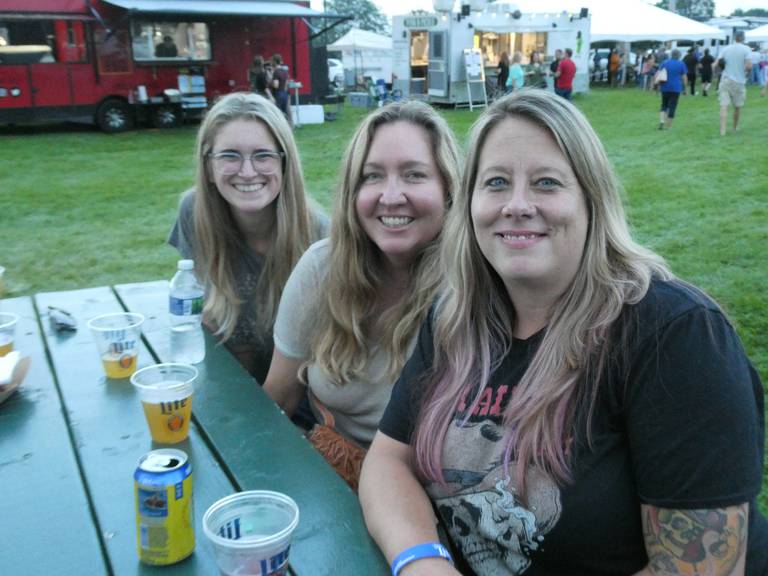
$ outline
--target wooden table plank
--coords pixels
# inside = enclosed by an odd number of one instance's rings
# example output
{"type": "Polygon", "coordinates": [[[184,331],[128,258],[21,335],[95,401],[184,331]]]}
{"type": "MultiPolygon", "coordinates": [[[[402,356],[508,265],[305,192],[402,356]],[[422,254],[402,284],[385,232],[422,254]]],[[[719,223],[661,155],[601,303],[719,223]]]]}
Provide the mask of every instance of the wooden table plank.
{"type": "Polygon", "coordinates": [[[30,369],[21,387],[0,406],[0,554],[0,574],[104,574],[107,569],[99,535],[94,525],[86,492],[81,477],[54,379],[49,367],[31,297],[0,300],[0,311],[16,313],[19,317],[14,348],[31,358],[30,369]]]}
{"type": "MultiPolygon", "coordinates": [[[[365,528],[357,497],[229,353],[206,333],[206,361],[197,365],[204,385],[196,389],[193,405],[194,415],[242,490],[267,489],[280,491],[294,498],[300,507],[300,521],[291,550],[290,563],[296,573],[302,576],[386,575],[390,573],[386,562],[365,528]]],[[[148,318],[144,332],[150,345],[160,358],[168,358],[170,331],[167,315],[167,281],[115,286],[116,292],[129,310],[142,313],[148,318]]]]}
{"type": "MultiPolygon", "coordinates": [[[[193,556],[178,564],[166,567],[151,567],[139,563],[136,547],[134,500],[132,475],[139,457],[152,449],[164,446],[152,443],[138,396],[128,380],[110,380],[104,376],[95,343],[85,322],[98,314],[123,311],[111,288],[104,287],[65,292],[38,294],[35,298],[40,311],[53,304],[70,312],[79,320],[77,334],[62,336],[47,328],[45,332],[53,366],[56,372],[78,451],[113,573],[119,576],[138,574],[187,575],[192,574],[209,575],[217,572],[212,552],[202,533],[201,520],[205,511],[214,501],[233,492],[233,487],[195,426],[191,426],[189,440],[174,446],[188,452],[193,468],[195,522],[197,545],[193,556]]],[[[147,349],[142,347],[139,353],[139,368],[155,363],[147,349]]]]}

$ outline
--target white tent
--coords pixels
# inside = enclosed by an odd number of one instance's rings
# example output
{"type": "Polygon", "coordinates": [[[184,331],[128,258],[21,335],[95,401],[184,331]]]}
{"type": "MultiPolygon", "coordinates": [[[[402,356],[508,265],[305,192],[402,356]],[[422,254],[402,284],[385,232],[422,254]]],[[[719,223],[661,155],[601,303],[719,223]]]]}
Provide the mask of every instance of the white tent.
{"type": "Polygon", "coordinates": [[[353,28],[343,36],[333,43],[327,46],[327,51],[362,50],[391,50],[393,45],[391,37],[384,36],[369,31],[353,28]]]}
{"type": "Polygon", "coordinates": [[[566,11],[578,18],[581,8],[587,8],[591,17],[591,42],[608,41],[626,42],[687,40],[724,39],[726,34],[717,28],[703,24],[638,0],[521,0],[516,3],[523,13],[561,12],[566,11]]]}
{"type": "Polygon", "coordinates": [[[360,77],[370,76],[374,81],[381,79],[391,82],[393,50],[392,38],[367,31],[353,28],[334,43],[327,45],[327,51],[342,51],[342,60],[345,70],[349,70],[352,74],[345,82],[346,86],[357,83],[360,77]]]}
{"type": "Polygon", "coordinates": [[[754,29],[749,30],[745,33],[745,37],[746,41],[751,42],[761,42],[768,41],[768,24],[767,24],[754,29]]]}

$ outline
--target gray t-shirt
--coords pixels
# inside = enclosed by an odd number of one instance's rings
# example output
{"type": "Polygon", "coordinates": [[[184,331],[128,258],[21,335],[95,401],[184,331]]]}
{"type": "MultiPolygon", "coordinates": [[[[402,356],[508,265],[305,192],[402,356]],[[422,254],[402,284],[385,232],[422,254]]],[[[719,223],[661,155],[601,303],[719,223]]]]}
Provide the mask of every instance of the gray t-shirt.
{"type": "Polygon", "coordinates": [[[740,84],[746,84],[745,60],[751,59],[751,51],[749,47],[742,43],[735,43],[727,46],[720,55],[719,58],[725,61],[725,66],[722,75],[740,84]]]}
{"type": "MultiPolygon", "coordinates": [[[[308,386],[319,401],[323,403],[334,416],[336,429],[362,446],[367,447],[373,439],[382,415],[389,401],[394,382],[387,374],[389,359],[384,350],[375,345],[365,367],[365,376],[339,386],[330,381],[316,363],[310,363],[307,373],[308,386]]],[[[327,272],[330,244],[327,238],[312,245],[305,253],[297,264],[284,289],[274,328],[275,347],[286,357],[303,361],[310,359],[312,329],[322,290],[317,289],[322,286],[327,272]]],[[[415,334],[409,347],[409,354],[413,350],[416,340],[415,334]]]]}
{"type": "MultiPolygon", "coordinates": [[[[226,347],[241,360],[254,377],[261,383],[265,381],[271,359],[273,346],[271,332],[265,332],[256,319],[256,302],[255,291],[264,263],[263,257],[242,241],[241,248],[235,263],[235,276],[237,293],[243,302],[241,313],[231,337],[225,343],[226,347]]],[[[168,237],[168,243],[177,248],[181,255],[186,258],[194,258],[196,237],[194,226],[194,189],[183,194],[177,219],[168,237]]],[[[327,236],[329,229],[329,219],[318,209],[312,208],[312,212],[317,224],[313,236],[318,239],[327,236]]]]}

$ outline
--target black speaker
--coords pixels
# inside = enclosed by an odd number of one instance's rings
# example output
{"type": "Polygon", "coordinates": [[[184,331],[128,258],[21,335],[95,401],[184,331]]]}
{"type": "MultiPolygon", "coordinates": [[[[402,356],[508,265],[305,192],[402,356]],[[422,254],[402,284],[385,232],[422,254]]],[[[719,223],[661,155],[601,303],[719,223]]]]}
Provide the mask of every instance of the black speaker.
{"type": "Polygon", "coordinates": [[[582,19],[584,19],[588,17],[588,8],[584,7],[582,7],[580,11],[580,16],[578,16],[582,19]]]}
{"type": "Polygon", "coordinates": [[[461,7],[461,16],[465,17],[470,16],[470,5],[468,4],[462,4],[461,7]]]}

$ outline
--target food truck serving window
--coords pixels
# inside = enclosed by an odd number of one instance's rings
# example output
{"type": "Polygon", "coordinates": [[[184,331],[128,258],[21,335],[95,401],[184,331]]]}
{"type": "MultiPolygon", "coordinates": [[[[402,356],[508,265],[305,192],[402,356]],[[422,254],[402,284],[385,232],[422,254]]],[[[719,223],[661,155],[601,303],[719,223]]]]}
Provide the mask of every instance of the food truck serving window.
{"type": "Polygon", "coordinates": [[[184,61],[205,61],[211,59],[211,51],[208,24],[199,22],[159,22],[133,21],[132,26],[132,40],[133,56],[135,61],[177,60],[184,61]]]}
{"type": "Polygon", "coordinates": [[[56,62],[54,51],[54,23],[50,20],[26,20],[20,21],[12,20],[4,21],[0,20],[0,64],[28,64],[42,62],[56,62]]]}

